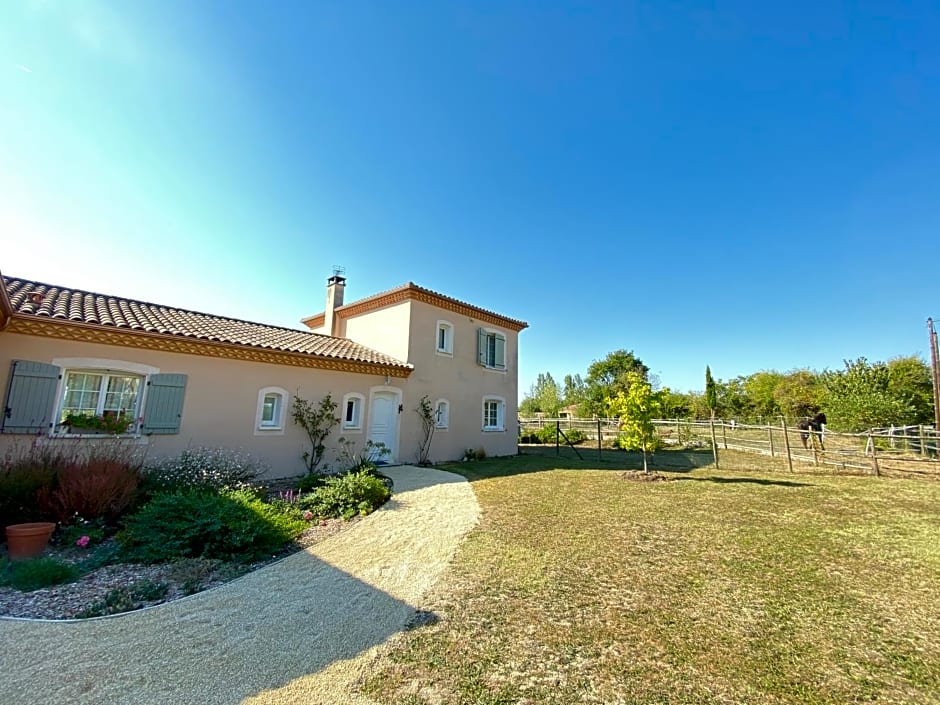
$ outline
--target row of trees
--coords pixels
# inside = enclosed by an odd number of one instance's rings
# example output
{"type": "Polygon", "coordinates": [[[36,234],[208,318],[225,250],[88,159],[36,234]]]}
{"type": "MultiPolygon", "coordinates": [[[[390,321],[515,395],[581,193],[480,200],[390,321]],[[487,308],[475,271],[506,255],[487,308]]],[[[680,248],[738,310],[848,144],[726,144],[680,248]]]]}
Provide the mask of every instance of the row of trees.
{"type": "Polygon", "coordinates": [[[706,367],[705,392],[675,392],[659,386],[658,380],[650,378],[648,367],[630,351],[617,350],[590,365],[584,378],[579,374],[565,376],[561,385],[548,372],[540,374],[520,406],[520,414],[554,417],[563,409],[571,408],[578,417],[612,416],[609,401],[629,392],[631,381],[638,379],[648,382],[657,394],[658,409],[664,418],[708,418],[712,416],[746,422],[770,422],[780,416],[793,420],[823,410],[833,430],[859,431],[878,426],[928,424],[934,420],[931,372],[926,362],[917,356],[898,357],[885,362],[870,362],[864,358],[845,362],[843,369],[818,371],[799,369],[788,372],[762,371],[724,381],[714,379],[706,367]]]}

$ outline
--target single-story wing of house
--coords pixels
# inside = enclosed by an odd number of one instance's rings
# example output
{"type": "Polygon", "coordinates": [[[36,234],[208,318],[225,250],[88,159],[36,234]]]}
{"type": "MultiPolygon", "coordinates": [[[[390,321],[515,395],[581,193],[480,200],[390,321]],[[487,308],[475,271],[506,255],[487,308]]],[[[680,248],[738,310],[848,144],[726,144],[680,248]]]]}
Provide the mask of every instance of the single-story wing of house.
{"type": "Polygon", "coordinates": [[[459,460],[468,449],[483,449],[488,456],[516,453],[518,335],[528,324],[443,295],[412,283],[344,305],[345,278],[335,275],[328,280],[325,311],[302,319],[308,330],[298,330],[235,319],[7,276],[0,291],[0,389],[6,390],[0,424],[0,454],[39,438],[42,443],[118,434],[144,446],[150,458],[174,455],[189,447],[222,447],[247,452],[270,467],[270,478],[298,475],[306,469],[302,455],[310,448],[305,432],[291,420],[294,396],[317,403],[328,394],[337,404],[338,424],[327,441],[326,465],[335,460],[340,436],[362,449],[368,441],[385,444],[391,463],[415,462],[423,435],[422,398],[431,405],[434,429],[429,457],[430,461],[459,460]],[[75,429],[78,417],[91,418],[99,428],[75,429]]]}

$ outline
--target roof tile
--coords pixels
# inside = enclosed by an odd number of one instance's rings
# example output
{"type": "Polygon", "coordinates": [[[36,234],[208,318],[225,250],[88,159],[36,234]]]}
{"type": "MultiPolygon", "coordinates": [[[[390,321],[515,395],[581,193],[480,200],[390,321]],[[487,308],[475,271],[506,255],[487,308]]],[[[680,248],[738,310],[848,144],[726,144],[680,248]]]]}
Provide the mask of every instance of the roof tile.
{"type": "Polygon", "coordinates": [[[67,320],[96,326],[121,328],[173,337],[183,337],[242,346],[309,355],[316,357],[368,363],[397,368],[409,368],[409,364],[346,339],[158,305],[150,303],[50,285],[25,279],[3,276],[3,282],[15,315],[67,320]]]}

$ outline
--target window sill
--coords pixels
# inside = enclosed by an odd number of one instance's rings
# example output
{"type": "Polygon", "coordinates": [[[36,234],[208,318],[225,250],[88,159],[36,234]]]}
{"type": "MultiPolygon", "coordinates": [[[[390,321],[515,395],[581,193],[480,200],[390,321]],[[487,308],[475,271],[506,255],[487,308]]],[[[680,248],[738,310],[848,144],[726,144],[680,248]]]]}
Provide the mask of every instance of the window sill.
{"type": "Polygon", "coordinates": [[[504,432],[507,430],[504,428],[498,428],[492,427],[490,428],[484,428],[483,427],[482,432],[487,433],[497,433],[504,432]]]}
{"type": "Polygon", "coordinates": [[[451,351],[436,349],[436,355],[440,356],[445,357],[453,358],[453,352],[451,351]]]}
{"type": "Polygon", "coordinates": [[[488,371],[497,373],[506,374],[508,370],[504,367],[500,368],[484,365],[480,365],[483,369],[488,371]]]}
{"type": "Polygon", "coordinates": [[[342,427],[342,432],[353,433],[362,433],[362,426],[354,426],[356,427],[349,426],[351,427],[342,427]]]}

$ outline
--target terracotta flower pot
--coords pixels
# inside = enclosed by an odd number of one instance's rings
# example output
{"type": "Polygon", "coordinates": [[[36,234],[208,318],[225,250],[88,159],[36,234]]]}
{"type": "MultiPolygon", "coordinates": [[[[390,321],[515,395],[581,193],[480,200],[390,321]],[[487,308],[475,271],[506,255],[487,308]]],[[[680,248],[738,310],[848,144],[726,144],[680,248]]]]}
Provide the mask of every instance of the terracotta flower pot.
{"type": "Polygon", "coordinates": [[[8,554],[11,559],[31,558],[41,553],[45,548],[56,527],[56,523],[46,522],[36,522],[11,525],[6,527],[6,534],[8,549],[8,554]]]}

